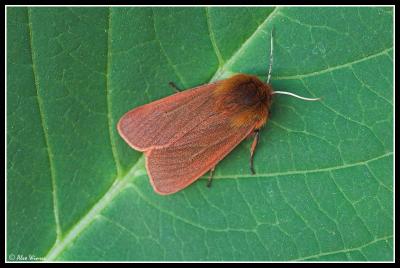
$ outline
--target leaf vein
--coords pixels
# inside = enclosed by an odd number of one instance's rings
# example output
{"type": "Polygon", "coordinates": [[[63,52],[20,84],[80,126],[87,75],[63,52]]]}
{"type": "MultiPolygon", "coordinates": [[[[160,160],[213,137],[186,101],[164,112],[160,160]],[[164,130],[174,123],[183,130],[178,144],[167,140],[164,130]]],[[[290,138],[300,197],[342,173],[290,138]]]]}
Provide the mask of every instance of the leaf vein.
{"type": "Polygon", "coordinates": [[[225,64],[216,72],[211,80],[213,81],[227,70],[229,70],[229,68],[242,53],[247,50],[247,48],[251,42],[256,36],[259,32],[265,32],[262,30],[265,26],[265,25],[273,19],[281,8],[277,7],[272,11],[266,19],[262,22],[248,39],[244,41],[240,47],[233,54],[225,64]]]}
{"type": "Polygon", "coordinates": [[[313,258],[317,258],[327,256],[332,254],[345,253],[357,250],[361,250],[360,251],[364,248],[369,246],[373,244],[381,241],[385,241],[393,237],[394,236],[387,236],[379,238],[373,240],[366,244],[358,247],[351,248],[347,248],[340,250],[333,251],[311,255],[292,260],[293,261],[302,261],[313,258]]]}
{"type": "Polygon", "coordinates": [[[105,93],[106,91],[107,113],[108,127],[109,137],[113,158],[117,170],[117,174],[119,177],[122,173],[122,170],[121,170],[119,158],[116,146],[116,138],[114,134],[113,128],[114,124],[113,119],[111,113],[112,111],[111,90],[110,67],[111,63],[111,27],[112,15],[111,6],[108,9],[108,19],[107,42],[107,53],[106,72],[105,76],[106,82],[106,88],[105,93]]]}
{"type": "Polygon", "coordinates": [[[333,183],[342,195],[344,198],[350,205],[354,212],[356,216],[364,226],[367,231],[372,238],[374,238],[373,232],[372,232],[363,218],[359,215],[358,211],[353,203],[348,196],[344,191],[339,185],[336,181],[334,174],[331,172],[329,172],[329,174],[332,179],[333,183]]]}
{"type": "Polygon", "coordinates": [[[215,35],[213,31],[212,32],[212,27],[211,20],[209,12],[210,7],[205,7],[205,11],[207,24],[210,38],[211,43],[213,47],[213,49],[217,57],[219,64],[219,66],[222,66],[224,62],[223,58],[220,51],[218,47],[215,39],[215,35]]]}
{"type": "Polygon", "coordinates": [[[177,67],[175,66],[166,52],[164,48],[157,32],[156,21],[156,17],[154,13],[154,9],[152,8],[151,7],[153,22],[153,26],[156,39],[158,42],[162,53],[165,57],[168,63],[172,68],[174,72],[180,81],[183,85],[185,87],[187,86],[185,80],[182,75],[178,72],[177,67]]]}
{"type": "Polygon", "coordinates": [[[297,79],[301,80],[301,79],[319,75],[322,74],[334,71],[340,69],[353,66],[354,65],[374,58],[386,55],[394,48],[390,47],[383,50],[365,57],[342,64],[327,68],[322,70],[310,72],[308,73],[296,75],[286,76],[273,76],[274,80],[292,80],[297,79]]]}
{"type": "Polygon", "coordinates": [[[62,231],[60,221],[58,207],[58,201],[55,170],[54,166],[52,149],[49,140],[48,125],[45,119],[45,110],[43,101],[40,95],[39,80],[36,64],[36,55],[33,49],[33,40],[32,23],[32,19],[31,8],[28,7],[27,10],[28,19],[29,39],[30,51],[32,63],[32,69],[34,81],[36,92],[36,98],[38,105],[39,112],[40,116],[41,126],[43,130],[46,147],[50,170],[51,182],[52,191],[53,207],[56,229],[56,242],[60,240],[62,235],[62,231]]]}
{"type": "MultiPolygon", "coordinates": [[[[385,148],[385,146],[383,142],[376,134],[372,128],[366,124],[350,117],[336,110],[330,106],[330,105],[323,101],[320,101],[320,104],[327,108],[327,109],[331,111],[338,116],[348,121],[352,122],[361,126],[368,130],[373,135],[383,148],[385,148]]],[[[307,87],[303,79],[300,79],[301,83],[303,84],[305,89],[313,96],[316,97],[307,87]]],[[[337,86],[335,82],[334,83],[334,84],[337,89],[337,86]]],[[[334,81],[333,77],[332,77],[333,81],[334,81]]],[[[330,73],[331,76],[333,75],[330,73]]]]}
{"type": "MultiPolygon", "coordinates": [[[[277,179],[276,180],[276,184],[281,195],[283,199],[291,210],[292,210],[297,217],[303,222],[305,227],[309,229],[313,234],[315,241],[316,241],[319,248],[320,250],[321,248],[320,243],[317,237],[316,231],[317,230],[313,228],[308,220],[302,216],[302,214],[297,210],[295,206],[290,203],[286,196],[285,196],[279,181],[281,180],[277,179]]],[[[299,256],[299,250],[295,241],[293,241],[296,246],[297,252],[299,256]]]]}
{"type": "Polygon", "coordinates": [[[386,157],[393,155],[393,152],[389,152],[382,155],[363,161],[338,166],[334,166],[325,168],[314,169],[310,170],[297,170],[284,172],[266,173],[257,173],[255,177],[249,174],[240,175],[240,174],[236,175],[230,174],[232,175],[218,176],[214,176],[214,179],[228,179],[249,178],[247,179],[254,178],[264,178],[282,176],[287,176],[292,175],[303,174],[323,172],[328,172],[352,167],[361,165],[365,165],[369,163],[380,159],[386,157]]]}

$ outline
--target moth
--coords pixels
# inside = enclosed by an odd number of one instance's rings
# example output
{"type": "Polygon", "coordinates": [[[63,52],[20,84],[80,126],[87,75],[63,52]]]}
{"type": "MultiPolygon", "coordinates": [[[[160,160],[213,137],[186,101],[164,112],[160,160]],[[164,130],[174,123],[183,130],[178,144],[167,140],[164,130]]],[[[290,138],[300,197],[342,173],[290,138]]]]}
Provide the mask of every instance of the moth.
{"type": "MultiPolygon", "coordinates": [[[[273,59],[273,35],[271,30],[271,45],[269,69],[266,82],[261,81],[257,76],[246,74],[237,74],[226,79],[206,84],[177,93],[131,110],[122,116],[118,123],[117,128],[120,135],[133,149],[144,152],[147,172],[155,192],[162,195],[172,194],[185,188],[210,170],[210,174],[207,186],[211,185],[212,175],[216,165],[247,137],[254,136],[250,151],[250,170],[254,175],[253,159],[260,135],[260,130],[268,119],[273,96],[277,94],[287,94],[304,100],[313,101],[319,100],[319,98],[304,98],[289,92],[281,91],[274,91],[270,83],[273,59]]],[[[170,86],[177,88],[171,81],[170,86]]]]}

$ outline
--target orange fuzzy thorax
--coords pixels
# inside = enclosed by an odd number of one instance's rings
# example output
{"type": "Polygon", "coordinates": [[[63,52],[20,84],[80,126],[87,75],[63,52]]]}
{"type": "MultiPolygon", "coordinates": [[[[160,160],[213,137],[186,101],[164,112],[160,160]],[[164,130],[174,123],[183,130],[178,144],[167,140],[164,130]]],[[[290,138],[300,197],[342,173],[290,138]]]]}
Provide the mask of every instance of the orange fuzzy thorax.
{"type": "Polygon", "coordinates": [[[266,123],[268,116],[268,112],[271,104],[272,88],[270,85],[264,83],[255,76],[243,74],[237,74],[225,80],[220,81],[214,92],[214,96],[216,97],[216,110],[219,112],[229,114],[231,118],[233,127],[241,127],[250,124],[254,124],[256,130],[266,123]]]}

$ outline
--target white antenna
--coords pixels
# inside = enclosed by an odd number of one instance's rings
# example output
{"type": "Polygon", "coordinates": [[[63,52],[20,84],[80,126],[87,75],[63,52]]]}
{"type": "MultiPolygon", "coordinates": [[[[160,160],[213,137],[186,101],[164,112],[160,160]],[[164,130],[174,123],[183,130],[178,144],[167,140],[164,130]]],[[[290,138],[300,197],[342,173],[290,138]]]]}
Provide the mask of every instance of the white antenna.
{"type": "Polygon", "coordinates": [[[273,91],[272,94],[283,94],[292,96],[303,100],[310,101],[317,101],[321,99],[322,98],[308,98],[300,96],[290,92],[282,91],[273,91]]]}
{"type": "MultiPolygon", "coordinates": [[[[270,40],[271,44],[270,45],[271,49],[270,52],[269,69],[266,82],[268,85],[271,77],[271,76],[273,60],[273,36],[274,28],[272,28],[271,31],[271,36],[270,40]]],[[[272,94],[283,94],[292,96],[303,100],[310,101],[317,101],[321,99],[322,98],[308,98],[300,96],[290,92],[280,91],[273,91],[272,94]]]]}
{"type": "Polygon", "coordinates": [[[271,31],[271,35],[270,42],[271,40],[270,48],[271,46],[270,52],[269,69],[267,77],[267,82],[265,83],[269,84],[269,83],[271,76],[273,60],[273,34],[274,28],[272,28],[271,31]]]}

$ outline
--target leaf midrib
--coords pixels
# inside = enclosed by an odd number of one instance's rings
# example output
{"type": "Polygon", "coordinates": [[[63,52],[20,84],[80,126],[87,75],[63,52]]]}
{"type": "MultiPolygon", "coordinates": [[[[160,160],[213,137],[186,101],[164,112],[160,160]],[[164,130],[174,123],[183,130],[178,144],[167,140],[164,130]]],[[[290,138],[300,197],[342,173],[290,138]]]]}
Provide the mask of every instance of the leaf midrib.
{"type": "MultiPolygon", "coordinates": [[[[136,173],[140,170],[140,165],[144,160],[144,156],[141,156],[126,175],[122,178],[116,177],[115,182],[99,200],[89,211],[86,215],[81,218],[66,234],[62,239],[57,239],[52,247],[46,255],[45,260],[55,260],[60,254],[67,247],[69,243],[76,239],[80,233],[90,225],[90,224],[96,217],[116,195],[122,191],[129,184],[129,179],[135,177],[136,173]]],[[[211,80],[211,81],[218,75],[222,74],[225,67],[232,63],[236,57],[242,53],[242,52],[258,32],[262,26],[271,20],[278,8],[275,8],[261,24],[257,28],[254,32],[231,57],[225,64],[221,66],[211,80]]],[[[109,8],[109,16],[107,48],[107,58],[110,54],[110,26],[111,8],[109,8]]],[[[117,161],[116,153],[113,148],[112,132],[109,128],[109,133],[114,160],[117,161]]],[[[109,89],[109,59],[107,59],[106,77],[107,81],[107,90],[109,89]]],[[[111,108],[110,104],[107,104],[108,110],[108,123],[111,124],[113,120],[110,120],[111,108]]],[[[155,28],[154,17],[154,10],[153,13],[153,22],[155,28]]],[[[107,101],[109,100],[109,95],[107,91],[107,101]]],[[[59,210],[55,205],[54,210],[59,210]]],[[[117,169],[119,164],[116,161],[117,169]]],[[[61,229],[59,223],[57,227],[61,229]]],[[[54,185],[55,187],[55,180],[54,185]]]]}
{"type": "Polygon", "coordinates": [[[142,175],[145,173],[141,173],[144,157],[140,157],[139,159],[127,174],[123,177],[115,180],[115,181],[109,189],[95,205],[90,209],[88,213],[81,218],[71,229],[66,236],[52,247],[49,251],[45,258],[47,261],[51,260],[55,260],[64,249],[73,241],[78,237],[80,233],[84,230],[97,218],[100,213],[119,193],[125,189],[130,182],[129,178],[134,178],[142,175]]]}

